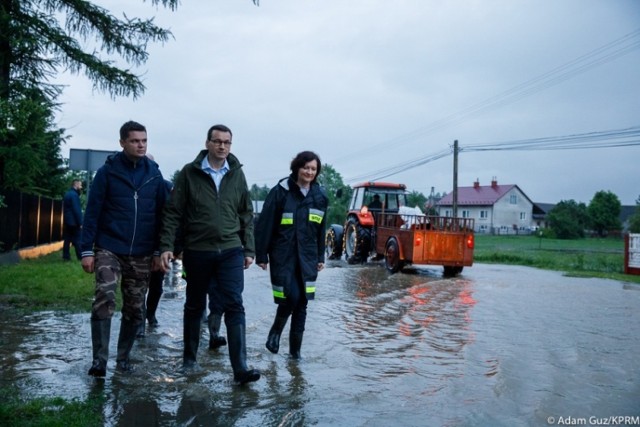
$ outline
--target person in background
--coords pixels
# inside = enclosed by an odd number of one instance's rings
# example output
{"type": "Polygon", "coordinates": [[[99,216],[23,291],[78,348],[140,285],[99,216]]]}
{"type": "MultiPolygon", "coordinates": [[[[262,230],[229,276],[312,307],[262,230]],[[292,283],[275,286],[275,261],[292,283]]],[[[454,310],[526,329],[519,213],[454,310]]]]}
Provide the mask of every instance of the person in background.
{"type": "Polygon", "coordinates": [[[64,219],[63,228],[63,251],[62,256],[64,261],[70,261],[70,245],[73,245],[78,260],[81,260],[80,238],[83,219],[80,200],[80,195],[82,191],[82,181],[74,178],[71,188],[65,194],[63,198],[63,215],[64,219]]]}
{"type": "Polygon", "coordinates": [[[220,302],[220,297],[217,293],[217,286],[215,280],[209,285],[208,298],[209,315],[207,317],[207,322],[209,334],[209,350],[215,350],[227,344],[227,342],[224,336],[220,335],[220,331],[222,320],[222,316],[224,312],[220,302]]]}
{"type": "Polygon", "coordinates": [[[372,210],[381,210],[382,208],[382,204],[380,200],[380,196],[378,194],[374,194],[373,199],[370,203],[369,202],[368,208],[372,210]]]}
{"type": "Polygon", "coordinates": [[[324,267],[326,213],[328,206],[328,198],[316,180],[321,172],[321,162],[318,155],[310,151],[304,151],[297,154],[291,163],[291,175],[281,180],[270,191],[265,201],[256,226],[256,264],[264,270],[269,266],[274,301],[278,305],[274,321],[267,338],[266,347],[272,353],[278,353],[281,334],[290,315],[289,352],[291,358],[299,360],[306,320],[308,300],[315,299],[315,282],[318,274],[324,267]]]}
{"type": "Polygon", "coordinates": [[[119,283],[122,291],[122,316],[117,346],[116,369],[122,372],[131,372],[134,368],[129,358],[139,325],[144,322],[143,307],[151,270],[160,268],[157,237],[159,233],[160,216],[166,200],[166,189],[163,177],[156,163],[146,157],[147,143],[147,133],[144,125],[130,120],[120,127],[120,144],[122,151],[108,157],[104,164],[97,172],[91,187],[83,224],[82,241],[82,267],[86,273],[95,273],[95,294],[91,314],[91,328],[93,360],[88,374],[95,377],[105,377],[109,350],[111,322],[116,306],[115,292],[119,283]]]}
{"type": "Polygon", "coordinates": [[[160,237],[161,257],[164,270],[168,271],[174,255],[172,251],[176,231],[181,228],[183,235],[183,262],[187,282],[183,324],[184,338],[183,367],[188,370],[195,369],[203,315],[206,309],[206,299],[211,285],[219,297],[225,321],[230,360],[236,382],[242,384],[259,380],[260,372],[246,366],[246,322],[242,296],[244,288],[244,270],[252,264],[254,258],[253,209],[245,176],[238,158],[231,154],[232,132],[226,125],[214,125],[207,132],[204,150],[199,153],[194,161],[184,166],[177,176],[172,194],[164,211],[162,230],[160,237]]]}

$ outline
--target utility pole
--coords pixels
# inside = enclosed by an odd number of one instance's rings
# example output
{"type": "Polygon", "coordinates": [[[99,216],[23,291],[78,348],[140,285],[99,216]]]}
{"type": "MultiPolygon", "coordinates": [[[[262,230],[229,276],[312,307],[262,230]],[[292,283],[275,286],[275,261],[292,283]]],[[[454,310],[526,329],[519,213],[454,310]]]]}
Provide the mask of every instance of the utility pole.
{"type": "Polygon", "coordinates": [[[457,217],[458,192],[458,140],[454,140],[453,153],[453,199],[452,213],[453,219],[457,217]]]}

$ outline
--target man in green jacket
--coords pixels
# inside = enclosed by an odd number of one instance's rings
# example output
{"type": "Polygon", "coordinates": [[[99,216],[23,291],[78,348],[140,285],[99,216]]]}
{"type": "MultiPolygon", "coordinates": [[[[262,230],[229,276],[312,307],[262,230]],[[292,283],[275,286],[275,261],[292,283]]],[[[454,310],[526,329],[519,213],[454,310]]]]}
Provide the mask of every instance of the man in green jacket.
{"type": "Polygon", "coordinates": [[[178,174],[173,191],[164,211],[160,243],[162,265],[165,271],[169,271],[176,231],[180,228],[184,245],[183,264],[187,279],[186,300],[184,308],[184,342],[183,365],[186,369],[195,368],[202,319],[206,306],[206,300],[209,288],[219,297],[224,314],[230,358],[235,381],[241,384],[256,381],[260,378],[260,371],[247,368],[246,361],[245,314],[242,297],[244,286],[244,270],[252,264],[255,256],[253,228],[253,210],[247,183],[239,161],[230,151],[232,140],[232,131],[224,125],[214,125],[209,129],[205,143],[206,149],[201,151],[193,162],[186,164],[178,174]]]}

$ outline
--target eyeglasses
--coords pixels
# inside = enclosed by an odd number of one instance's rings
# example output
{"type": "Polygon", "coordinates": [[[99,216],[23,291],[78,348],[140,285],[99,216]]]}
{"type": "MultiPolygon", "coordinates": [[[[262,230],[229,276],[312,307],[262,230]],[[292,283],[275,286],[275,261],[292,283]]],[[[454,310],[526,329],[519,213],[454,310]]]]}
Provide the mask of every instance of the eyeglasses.
{"type": "Polygon", "coordinates": [[[232,143],[230,140],[221,140],[217,139],[211,140],[212,139],[208,140],[213,143],[216,146],[222,146],[224,145],[230,147],[232,143]]]}

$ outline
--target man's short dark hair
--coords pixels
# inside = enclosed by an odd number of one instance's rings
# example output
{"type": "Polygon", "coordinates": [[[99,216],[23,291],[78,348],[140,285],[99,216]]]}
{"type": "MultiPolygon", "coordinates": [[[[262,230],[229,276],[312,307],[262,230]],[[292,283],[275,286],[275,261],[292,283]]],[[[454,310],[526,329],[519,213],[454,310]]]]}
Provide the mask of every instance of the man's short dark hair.
{"type": "Polygon", "coordinates": [[[212,132],[214,131],[227,132],[229,133],[231,138],[233,137],[232,131],[226,126],[221,124],[216,124],[209,129],[207,133],[207,141],[211,140],[212,132]]]}
{"type": "Polygon", "coordinates": [[[137,122],[133,121],[128,121],[121,126],[120,131],[120,139],[124,141],[125,140],[129,137],[129,133],[133,131],[137,131],[146,132],[146,130],[145,126],[137,122]]]}
{"type": "Polygon", "coordinates": [[[298,175],[299,170],[304,167],[306,163],[315,160],[317,161],[317,172],[313,182],[315,182],[320,174],[322,165],[319,156],[315,153],[311,151],[304,151],[299,153],[298,153],[291,163],[291,170],[293,174],[294,179],[296,179],[298,175]]]}

